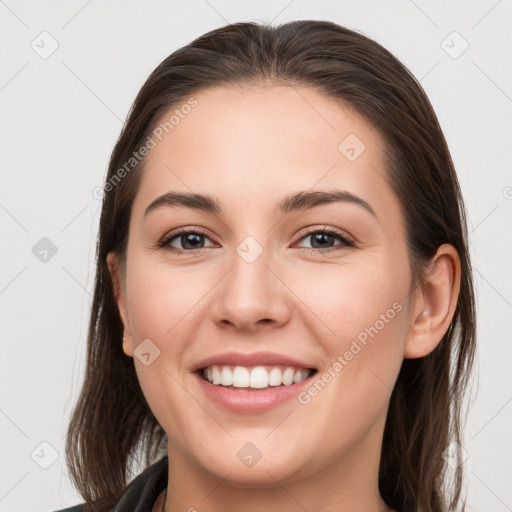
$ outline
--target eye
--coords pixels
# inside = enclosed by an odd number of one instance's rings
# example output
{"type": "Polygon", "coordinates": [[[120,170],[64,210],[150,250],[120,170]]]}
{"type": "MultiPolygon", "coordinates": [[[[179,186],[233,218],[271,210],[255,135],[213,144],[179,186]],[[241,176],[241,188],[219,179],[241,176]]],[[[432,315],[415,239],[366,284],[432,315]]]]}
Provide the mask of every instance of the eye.
{"type": "MultiPolygon", "coordinates": [[[[304,248],[307,252],[316,253],[328,253],[346,247],[357,247],[356,243],[346,235],[339,231],[331,228],[318,229],[307,233],[300,238],[301,241],[310,238],[313,244],[319,247],[304,248]],[[331,242],[337,240],[341,243],[334,246],[330,245],[331,242]]],[[[205,248],[204,239],[210,239],[204,232],[196,229],[182,229],[165,236],[158,244],[158,248],[164,248],[173,252],[179,253],[200,251],[205,248]],[[172,244],[176,242],[180,243],[181,247],[176,247],[172,244]]],[[[210,245],[215,247],[215,244],[210,245]]]]}
{"type": "Polygon", "coordinates": [[[324,229],[309,232],[303,236],[302,236],[300,240],[304,240],[309,238],[312,240],[312,244],[320,247],[305,248],[308,252],[317,253],[328,253],[346,247],[356,247],[356,243],[347,236],[336,230],[331,228],[322,228],[324,229]],[[341,244],[334,246],[329,246],[330,242],[337,240],[341,242],[341,244]]]}
{"type": "Polygon", "coordinates": [[[198,230],[183,229],[167,236],[159,242],[158,247],[162,248],[166,248],[172,251],[179,252],[193,252],[204,248],[204,242],[201,241],[202,238],[208,238],[206,234],[198,230]],[[182,246],[181,248],[172,246],[173,241],[179,242],[182,246]]]}

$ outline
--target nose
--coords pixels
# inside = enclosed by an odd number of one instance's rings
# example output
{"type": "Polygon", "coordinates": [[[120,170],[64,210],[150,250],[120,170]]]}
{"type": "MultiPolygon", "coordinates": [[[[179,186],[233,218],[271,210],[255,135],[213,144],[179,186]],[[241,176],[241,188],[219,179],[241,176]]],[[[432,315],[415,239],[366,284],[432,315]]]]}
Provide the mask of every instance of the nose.
{"type": "Polygon", "coordinates": [[[271,266],[271,258],[267,256],[271,251],[264,251],[253,261],[247,259],[235,252],[233,258],[233,265],[217,287],[217,292],[212,305],[211,312],[213,320],[223,328],[230,327],[245,331],[258,331],[268,329],[274,329],[287,323],[290,316],[290,309],[288,299],[289,293],[288,289],[278,274],[271,266]]]}

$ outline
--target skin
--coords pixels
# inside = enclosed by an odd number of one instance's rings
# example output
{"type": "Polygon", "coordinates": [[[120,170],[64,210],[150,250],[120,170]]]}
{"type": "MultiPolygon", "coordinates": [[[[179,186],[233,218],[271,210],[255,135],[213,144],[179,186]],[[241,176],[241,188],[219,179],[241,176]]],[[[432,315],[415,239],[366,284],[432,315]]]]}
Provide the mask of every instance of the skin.
{"type": "Polygon", "coordinates": [[[140,384],[153,413],[168,435],[170,470],[165,510],[232,511],[390,511],[378,492],[378,471],[382,437],[390,396],[404,357],[424,357],[436,347],[452,320],[460,285],[460,262],[453,246],[442,245],[431,263],[431,271],[423,284],[410,292],[411,276],[405,240],[405,224],[397,197],[384,179],[383,138],[354,111],[310,88],[282,86],[224,87],[210,88],[194,96],[199,104],[150,152],[131,214],[126,268],[120,266],[114,253],[107,258],[124,327],[124,353],[133,358],[140,384]],[[349,349],[356,336],[375,323],[396,302],[403,307],[307,405],[294,399],[260,414],[242,414],[226,411],[206,398],[189,369],[205,357],[228,351],[250,352],[272,351],[310,362],[321,374],[349,349]],[[304,190],[326,190],[336,188],[349,191],[369,202],[377,217],[355,204],[337,203],[280,215],[273,208],[285,195],[304,190]],[[224,212],[222,217],[180,206],[158,208],[144,219],[144,210],[155,198],[168,191],[204,193],[217,196],[224,212]],[[182,253],[156,248],[159,241],[180,227],[198,228],[206,232],[195,255],[177,237],[171,245],[182,253]],[[311,235],[326,226],[342,231],[357,241],[357,248],[344,246],[335,238],[320,246],[311,235]],[[364,142],[366,148],[355,161],[349,161],[337,146],[351,132],[364,142]],[[251,265],[237,254],[236,247],[250,234],[264,251],[251,265]],[[147,338],[160,349],[160,356],[146,367],[133,352],[147,338]],[[250,468],[241,463],[236,453],[249,441],[262,453],[262,458],[250,468]],[[320,252],[333,245],[337,250],[327,254],[320,252]],[[319,248],[316,255],[306,249],[319,248]]]}

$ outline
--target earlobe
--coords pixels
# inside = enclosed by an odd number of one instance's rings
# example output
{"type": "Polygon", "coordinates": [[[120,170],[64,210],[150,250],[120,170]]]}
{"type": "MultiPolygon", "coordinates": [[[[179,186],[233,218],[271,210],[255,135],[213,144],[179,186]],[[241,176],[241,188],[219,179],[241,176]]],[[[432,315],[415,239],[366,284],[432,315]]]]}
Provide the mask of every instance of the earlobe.
{"type": "Polygon", "coordinates": [[[120,281],[119,263],[117,257],[114,253],[109,253],[106,258],[110,276],[112,281],[113,289],[115,298],[123,325],[124,330],[123,334],[122,343],[123,352],[128,356],[133,357],[133,347],[132,338],[130,333],[128,317],[123,288],[120,281]]]}
{"type": "Polygon", "coordinates": [[[435,349],[448,329],[453,317],[457,304],[460,287],[460,260],[454,247],[449,244],[444,244],[438,248],[416,299],[416,310],[408,334],[405,346],[404,358],[417,358],[426,356],[435,349]]]}
{"type": "Polygon", "coordinates": [[[122,342],[123,352],[128,356],[133,357],[133,348],[131,342],[129,345],[125,338],[124,336],[123,338],[123,344],[122,342]]]}

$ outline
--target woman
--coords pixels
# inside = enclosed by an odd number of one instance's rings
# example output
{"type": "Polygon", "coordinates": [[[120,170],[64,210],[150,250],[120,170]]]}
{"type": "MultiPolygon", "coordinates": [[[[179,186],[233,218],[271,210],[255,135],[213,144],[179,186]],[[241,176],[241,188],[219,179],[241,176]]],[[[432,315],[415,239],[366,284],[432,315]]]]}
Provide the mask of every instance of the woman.
{"type": "Polygon", "coordinates": [[[69,510],[204,511],[441,511],[463,509],[462,405],[474,358],[476,329],[474,294],[463,199],[444,136],[424,91],[408,70],[382,46],[358,33],[327,21],[296,21],[276,27],[240,22],[211,31],[171,55],[155,69],[139,92],[111,158],[105,186],[97,252],[97,271],[90,326],[85,380],[69,426],[66,449],[70,475],[86,503],[69,510]],[[128,484],[134,466],[143,454],[145,470],[128,484]]]}

